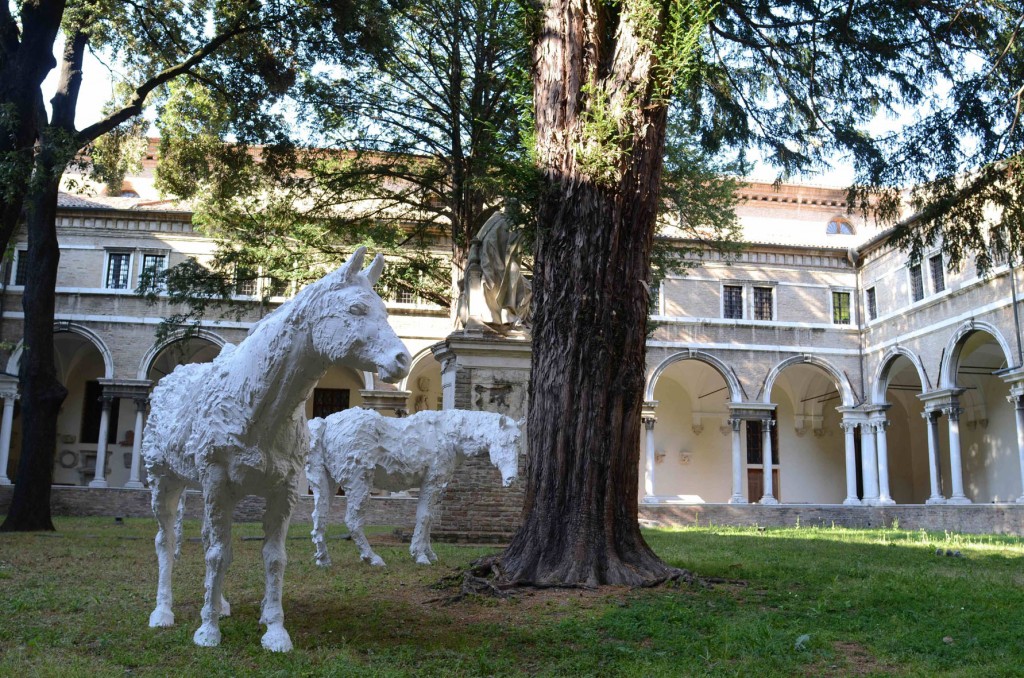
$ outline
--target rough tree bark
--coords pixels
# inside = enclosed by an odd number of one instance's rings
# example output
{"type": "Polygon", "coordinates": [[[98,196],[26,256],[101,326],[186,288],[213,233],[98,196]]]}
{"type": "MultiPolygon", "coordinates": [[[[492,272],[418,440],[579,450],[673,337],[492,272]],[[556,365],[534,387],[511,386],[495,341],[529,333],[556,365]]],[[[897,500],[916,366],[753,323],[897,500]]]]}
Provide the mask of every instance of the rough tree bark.
{"type": "Polygon", "coordinates": [[[21,218],[25,194],[28,188],[33,162],[33,149],[38,133],[36,107],[40,85],[56,64],[52,51],[65,6],[64,0],[36,0],[21,4],[21,28],[10,10],[9,3],[0,3],[0,154],[8,170],[4,175],[5,188],[0,193],[0,251],[5,250],[21,218]]]}
{"type": "Polygon", "coordinates": [[[506,581],[536,585],[651,585],[679,573],[655,556],[639,532],[637,499],[640,431],[651,257],[666,127],[666,105],[659,97],[655,48],[663,27],[647,33],[641,25],[664,27],[666,6],[624,1],[614,17],[607,4],[585,0],[548,0],[536,45],[534,76],[538,158],[548,187],[539,208],[535,266],[533,347],[528,422],[529,456],[523,523],[499,562],[506,581]],[[601,128],[601,120],[614,120],[614,129],[601,128]]]}
{"type": "MultiPolygon", "coordinates": [[[[23,295],[24,333],[20,380],[22,395],[22,448],[11,505],[0,531],[54,530],[50,508],[50,499],[59,409],[68,392],[57,377],[54,358],[55,287],[60,254],[56,228],[56,216],[60,178],[77,149],[74,120],[81,83],[83,58],[88,39],[83,31],[69,36],[65,45],[60,76],[56,93],[51,101],[52,113],[50,124],[41,127],[40,141],[26,207],[29,269],[23,295]]],[[[45,116],[40,98],[37,104],[37,114],[45,116]]]]}

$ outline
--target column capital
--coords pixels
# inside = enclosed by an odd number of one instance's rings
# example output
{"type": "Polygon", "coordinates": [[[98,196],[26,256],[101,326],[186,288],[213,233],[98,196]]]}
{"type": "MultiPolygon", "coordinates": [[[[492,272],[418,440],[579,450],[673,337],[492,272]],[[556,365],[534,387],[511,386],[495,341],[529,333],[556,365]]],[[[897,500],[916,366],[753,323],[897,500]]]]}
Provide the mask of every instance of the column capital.
{"type": "Polygon", "coordinates": [[[657,422],[657,418],[653,416],[643,416],[641,419],[647,431],[653,431],[657,422]]]}
{"type": "Polygon", "coordinates": [[[853,433],[855,429],[859,422],[843,420],[839,424],[840,428],[846,433],[853,433]]]}
{"type": "Polygon", "coordinates": [[[964,411],[963,409],[956,404],[950,404],[942,408],[943,413],[947,416],[950,421],[958,421],[960,416],[964,411]]]}
{"type": "Polygon", "coordinates": [[[20,396],[19,391],[19,380],[16,376],[5,374],[0,374],[0,398],[17,400],[20,396]]]}
{"type": "Polygon", "coordinates": [[[942,414],[941,409],[936,408],[934,409],[928,409],[924,410],[921,414],[922,418],[930,422],[937,421],[942,414]]]}
{"type": "Polygon", "coordinates": [[[729,425],[734,432],[738,432],[741,431],[742,425],[745,420],[741,418],[737,417],[731,417],[727,420],[729,425]]]}

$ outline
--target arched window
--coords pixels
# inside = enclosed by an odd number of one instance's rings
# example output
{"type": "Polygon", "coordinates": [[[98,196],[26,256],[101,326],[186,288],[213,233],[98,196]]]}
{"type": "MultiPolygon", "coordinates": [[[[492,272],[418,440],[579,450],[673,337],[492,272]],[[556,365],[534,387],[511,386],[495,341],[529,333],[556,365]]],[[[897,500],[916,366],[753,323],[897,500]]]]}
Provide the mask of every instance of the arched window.
{"type": "Polygon", "coordinates": [[[826,233],[830,235],[834,234],[851,235],[855,234],[856,231],[852,223],[847,219],[840,216],[836,216],[829,221],[827,225],[826,233]]]}

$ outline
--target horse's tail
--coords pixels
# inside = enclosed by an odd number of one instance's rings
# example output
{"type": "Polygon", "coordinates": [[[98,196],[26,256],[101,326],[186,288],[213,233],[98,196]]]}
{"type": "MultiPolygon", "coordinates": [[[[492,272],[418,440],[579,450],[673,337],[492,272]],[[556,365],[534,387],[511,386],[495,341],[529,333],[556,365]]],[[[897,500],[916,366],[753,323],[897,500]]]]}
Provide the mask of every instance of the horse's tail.
{"type": "Polygon", "coordinates": [[[183,524],[186,496],[186,490],[182,489],[178,503],[177,512],[174,529],[175,529],[175,548],[174,557],[177,562],[180,557],[183,539],[183,524]]]}

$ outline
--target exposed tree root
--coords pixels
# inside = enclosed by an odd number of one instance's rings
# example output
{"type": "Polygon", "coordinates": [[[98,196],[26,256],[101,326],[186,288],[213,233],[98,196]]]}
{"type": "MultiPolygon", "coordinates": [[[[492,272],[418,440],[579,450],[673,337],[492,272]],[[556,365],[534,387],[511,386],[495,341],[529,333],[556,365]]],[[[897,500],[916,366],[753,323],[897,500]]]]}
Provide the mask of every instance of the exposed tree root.
{"type": "MultiPolygon", "coordinates": [[[[522,591],[556,589],[595,591],[601,587],[585,583],[551,583],[509,579],[503,570],[501,554],[483,557],[471,563],[466,570],[457,571],[444,577],[431,587],[437,590],[458,590],[454,594],[431,599],[428,603],[454,604],[473,596],[507,599],[522,591]]],[[[666,567],[667,572],[664,576],[652,578],[630,587],[635,590],[653,588],[661,586],[677,588],[683,585],[711,588],[715,584],[726,584],[746,586],[747,582],[716,577],[700,577],[687,570],[666,567]]]]}

